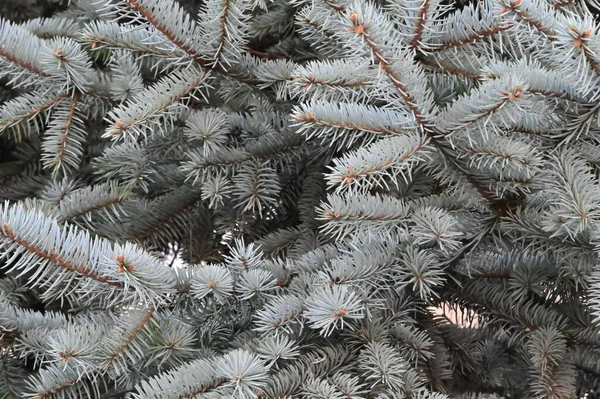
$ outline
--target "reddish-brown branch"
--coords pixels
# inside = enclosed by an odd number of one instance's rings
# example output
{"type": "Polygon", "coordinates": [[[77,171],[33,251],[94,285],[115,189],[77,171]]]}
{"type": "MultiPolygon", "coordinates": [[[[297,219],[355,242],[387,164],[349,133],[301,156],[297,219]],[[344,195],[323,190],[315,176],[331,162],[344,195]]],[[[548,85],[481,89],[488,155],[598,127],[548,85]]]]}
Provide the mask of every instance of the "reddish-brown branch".
{"type": "Polygon", "coordinates": [[[573,3],[573,0],[565,0],[563,1],[558,1],[552,4],[552,6],[555,10],[558,9],[565,7],[573,3]]]}
{"type": "Polygon", "coordinates": [[[87,90],[85,93],[91,96],[110,103],[114,105],[118,104],[117,103],[114,99],[98,91],[92,90],[87,90]]]}
{"type": "Polygon", "coordinates": [[[418,47],[423,34],[426,20],[430,5],[430,0],[423,0],[423,4],[421,6],[419,10],[419,14],[414,36],[410,43],[410,49],[416,50],[418,47]]]}
{"type": "Polygon", "coordinates": [[[529,88],[528,91],[532,93],[540,94],[545,96],[568,100],[574,102],[587,104],[587,102],[583,100],[574,98],[570,95],[567,93],[560,93],[548,91],[540,89],[535,89],[529,88]]]}
{"type": "Polygon", "coordinates": [[[540,21],[536,20],[527,13],[521,10],[520,11],[521,0],[515,0],[507,6],[504,10],[505,13],[511,11],[517,15],[523,20],[534,27],[540,32],[546,36],[550,41],[554,41],[558,38],[551,32],[547,31],[547,30],[540,21]]]}
{"type": "Polygon", "coordinates": [[[590,51],[587,47],[588,46],[583,45],[583,53],[592,70],[597,74],[595,75],[600,75],[600,66],[592,57],[592,55],[590,51]]]}
{"type": "Polygon", "coordinates": [[[104,361],[108,364],[112,363],[115,359],[133,340],[143,328],[150,319],[155,311],[155,309],[150,309],[144,318],[127,337],[125,341],[122,344],[114,353],[107,357],[108,358],[104,361]]]}
{"type": "Polygon", "coordinates": [[[553,236],[552,234],[544,230],[539,226],[524,224],[521,218],[520,219],[516,213],[517,209],[517,208],[511,210],[504,215],[503,219],[511,222],[530,232],[532,234],[542,238],[547,241],[562,245],[566,244],[578,248],[592,249],[595,247],[592,244],[574,239],[566,239],[564,240],[558,237],[553,236]]]}
{"type": "Polygon", "coordinates": [[[118,129],[111,133],[112,136],[120,136],[126,130],[140,121],[146,119],[152,115],[166,108],[175,102],[181,99],[187,95],[195,89],[206,77],[211,71],[210,69],[206,69],[202,74],[192,81],[188,87],[187,87],[175,98],[171,102],[162,105],[157,108],[150,111],[141,116],[133,122],[128,123],[124,123],[118,120],[114,122],[118,129]]]}
{"type": "Polygon", "coordinates": [[[224,47],[227,35],[227,30],[226,23],[229,16],[228,14],[230,7],[230,0],[224,0],[225,2],[221,17],[220,25],[219,46],[216,53],[215,58],[215,64],[217,64],[219,60],[224,47]]]}
{"type": "Polygon", "coordinates": [[[150,53],[163,56],[171,56],[173,52],[166,50],[156,49],[152,48],[135,46],[128,43],[124,43],[116,42],[112,40],[108,39],[101,35],[97,36],[87,36],[83,39],[93,41],[92,48],[97,48],[93,45],[99,43],[114,47],[127,49],[129,50],[150,53]]]}
{"type": "Polygon", "coordinates": [[[489,202],[496,214],[503,215],[507,210],[500,207],[506,205],[501,199],[496,196],[493,192],[483,185],[470,173],[450,154],[447,151],[434,137],[432,140],[437,146],[440,151],[449,162],[459,171],[463,174],[466,179],[477,191],[482,197],[489,202]]]}
{"type": "Polygon", "coordinates": [[[45,73],[44,73],[30,63],[28,63],[23,60],[19,59],[12,55],[13,54],[8,53],[0,48],[0,56],[1,56],[10,61],[18,65],[23,68],[27,69],[41,76],[45,77],[49,77],[52,76],[45,73]]]}
{"type": "Polygon", "coordinates": [[[307,18],[305,18],[301,21],[311,26],[315,29],[319,31],[326,37],[334,41],[338,41],[337,40],[335,33],[331,31],[326,29],[321,25],[307,18]]]}
{"type": "MultiPolygon", "coordinates": [[[[449,73],[462,76],[480,81],[484,80],[483,76],[472,73],[453,66],[449,66],[443,65],[438,62],[430,57],[417,57],[417,60],[423,64],[431,67],[440,69],[449,73]]],[[[548,91],[546,90],[529,88],[528,91],[532,93],[540,94],[548,97],[552,97],[580,103],[587,103],[585,100],[579,99],[573,97],[567,93],[561,93],[548,91]]]]}
{"type": "Polygon", "coordinates": [[[345,12],[345,8],[342,6],[336,4],[331,0],[324,0],[324,1],[329,7],[338,12],[341,13],[345,12]]]}
{"type": "Polygon", "coordinates": [[[410,94],[402,82],[400,78],[392,69],[389,64],[389,60],[385,57],[370,36],[363,24],[360,24],[354,13],[350,17],[354,27],[355,32],[363,37],[364,42],[368,45],[375,58],[379,63],[381,68],[388,76],[393,84],[398,90],[407,107],[413,114],[418,125],[425,131],[430,132],[431,128],[430,124],[422,114],[414,99],[410,94]]]}
{"type": "Polygon", "coordinates": [[[66,121],[64,134],[59,143],[60,149],[59,147],[58,154],[56,160],[57,163],[61,163],[64,157],[66,150],[67,143],[69,138],[69,133],[71,129],[76,109],[76,105],[78,100],[78,96],[74,95],[72,99],[71,107],[66,121]]]}
{"type": "Polygon", "coordinates": [[[243,49],[250,54],[260,58],[273,59],[280,59],[280,57],[270,54],[266,52],[262,52],[248,47],[244,47],[243,49]]]}
{"type": "Polygon", "coordinates": [[[202,66],[209,64],[209,60],[203,58],[180,38],[161,24],[159,19],[155,16],[147,9],[141,6],[138,2],[138,0],[127,0],[127,3],[130,8],[138,12],[159,31],[173,43],[187,54],[193,58],[196,62],[202,66]]]}
{"type": "Polygon", "coordinates": [[[313,74],[306,79],[305,80],[299,79],[297,80],[302,83],[306,83],[306,89],[310,88],[310,86],[315,85],[319,85],[331,87],[345,87],[354,88],[366,86],[366,82],[344,83],[335,83],[317,79],[313,74]]]}
{"type": "MultiPolygon", "coordinates": [[[[351,166],[348,169],[348,173],[344,174],[341,174],[344,183],[349,184],[358,177],[363,176],[367,176],[371,174],[385,169],[394,163],[394,160],[389,160],[380,167],[375,168],[375,167],[362,170],[355,171],[351,166]]],[[[427,141],[421,141],[418,146],[415,147],[402,156],[398,161],[403,161],[407,159],[417,152],[426,145],[427,141]]]]}
{"type": "Polygon", "coordinates": [[[15,234],[5,222],[0,230],[1,233],[30,252],[35,254],[40,257],[48,260],[55,264],[56,264],[67,270],[75,272],[93,280],[110,285],[122,288],[122,283],[110,280],[110,278],[101,276],[91,270],[91,268],[79,265],[80,266],[75,265],[58,254],[53,250],[47,251],[20,237],[15,234]]]}
{"type": "Polygon", "coordinates": [[[279,321],[275,323],[274,328],[274,329],[278,329],[283,325],[300,315],[301,312],[293,312],[289,315],[284,317],[279,321]]]}
{"type": "Polygon", "coordinates": [[[63,93],[52,99],[46,103],[32,110],[25,115],[23,115],[18,118],[10,120],[4,123],[0,124],[0,129],[10,126],[22,120],[28,119],[45,110],[49,108],[63,100],[69,93],[63,93]]]}
{"type": "Polygon", "coordinates": [[[80,378],[75,378],[75,379],[68,381],[61,385],[57,387],[55,387],[48,391],[36,395],[36,398],[42,399],[45,398],[49,398],[53,396],[56,393],[71,386],[81,380],[80,378]]]}
{"type": "Polygon", "coordinates": [[[499,32],[509,29],[511,25],[509,24],[499,24],[501,25],[494,26],[488,29],[485,29],[475,32],[468,36],[463,38],[454,40],[441,44],[440,46],[433,49],[431,51],[435,52],[444,50],[449,48],[456,47],[469,43],[472,43],[485,37],[491,36],[499,32]]]}
{"type": "Polygon", "coordinates": [[[386,128],[380,127],[366,126],[360,125],[356,125],[349,123],[344,123],[340,122],[338,123],[325,120],[316,119],[313,115],[309,112],[307,116],[299,114],[295,114],[294,118],[299,121],[316,125],[325,125],[340,128],[352,130],[359,130],[383,134],[404,134],[405,132],[401,130],[394,130],[386,128]]]}
{"type": "Polygon", "coordinates": [[[461,121],[461,126],[459,126],[460,128],[464,124],[471,124],[476,122],[482,119],[487,117],[492,114],[498,110],[510,100],[507,98],[503,98],[502,100],[497,103],[496,104],[477,116],[476,118],[466,121],[461,121]]]}
{"type": "Polygon", "coordinates": [[[275,284],[274,285],[278,287],[285,287],[289,286],[289,285],[292,281],[292,279],[288,279],[284,280],[277,280],[275,284]]]}
{"type": "Polygon", "coordinates": [[[479,75],[464,70],[457,67],[444,65],[438,62],[430,57],[418,57],[417,60],[423,64],[435,68],[437,68],[455,75],[465,76],[465,77],[481,81],[483,78],[479,75]]]}

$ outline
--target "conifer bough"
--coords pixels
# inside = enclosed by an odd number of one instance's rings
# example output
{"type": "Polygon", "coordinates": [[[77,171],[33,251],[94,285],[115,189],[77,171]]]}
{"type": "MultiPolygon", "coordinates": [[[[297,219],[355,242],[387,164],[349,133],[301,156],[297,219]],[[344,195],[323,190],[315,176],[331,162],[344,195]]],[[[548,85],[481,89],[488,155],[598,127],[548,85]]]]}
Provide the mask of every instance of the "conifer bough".
{"type": "Polygon", "coordinates": [[[594,398],[600,386],[600,144],[600,28],[592,12],[600,5],[593,1],[517,0],[450,1],[446,0],[206,0],[192,16],[185,0],[72,0],[65,11],[19,23],[0,17],[0,398],[166,398],[297,398],[406,399],[594,398]]]}

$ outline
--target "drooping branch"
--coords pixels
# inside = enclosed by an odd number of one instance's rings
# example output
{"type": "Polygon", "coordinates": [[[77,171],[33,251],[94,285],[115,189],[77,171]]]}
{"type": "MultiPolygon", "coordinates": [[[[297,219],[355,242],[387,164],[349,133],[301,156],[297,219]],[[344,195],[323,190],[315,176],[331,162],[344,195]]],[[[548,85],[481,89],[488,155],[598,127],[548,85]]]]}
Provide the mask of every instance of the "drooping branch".
{"type": "Polygon", "coordinates": [[[113,280],[108,277],[101,276],[92,270],[90,266],[74,264],[53,250],[48,251],[43,249],[35,244],[24,239],[15,234],[5,222],[0,231],[0,233],[13,242],[19,245],[28,251],[65,269],[79,274],[84,277],[86,277],[99,282],[120,288],[123,287],[121,283],[113,280]]]}

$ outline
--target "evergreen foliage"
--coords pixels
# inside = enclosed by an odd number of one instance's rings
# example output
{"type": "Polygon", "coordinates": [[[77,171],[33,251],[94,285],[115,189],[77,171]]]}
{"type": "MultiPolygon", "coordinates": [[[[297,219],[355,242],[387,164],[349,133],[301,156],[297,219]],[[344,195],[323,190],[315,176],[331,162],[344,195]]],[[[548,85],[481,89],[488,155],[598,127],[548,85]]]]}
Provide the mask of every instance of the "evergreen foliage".
{"type": "Polygon", "coordinates": [[[600,394],[600,28],[591,11],[593,1],[551,0],[479,0],[475,2],[428,0],[207,0],[192,14],[175,0],[71,0],[69,7],[53,15],[17,22],[0,18],[0,398],[199,398],[316,398],[387,399],[598,398],[600,394]]]}

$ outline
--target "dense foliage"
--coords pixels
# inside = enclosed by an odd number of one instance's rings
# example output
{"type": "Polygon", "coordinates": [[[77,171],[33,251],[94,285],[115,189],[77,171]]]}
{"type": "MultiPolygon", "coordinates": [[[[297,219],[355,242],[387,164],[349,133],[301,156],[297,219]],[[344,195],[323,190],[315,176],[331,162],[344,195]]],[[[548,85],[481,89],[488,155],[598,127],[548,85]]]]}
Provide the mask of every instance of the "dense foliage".
{"type": "Polygon", "coordinates": [[[172,0],[73,0],[53,15],[16,21],[0,17],[0,398],[549,398],[599,397],[600,361],[600,28],[586,2],[566,0],[483,0],[470,3],[427,0],[207,0],[198,7],[172,0]]]}

